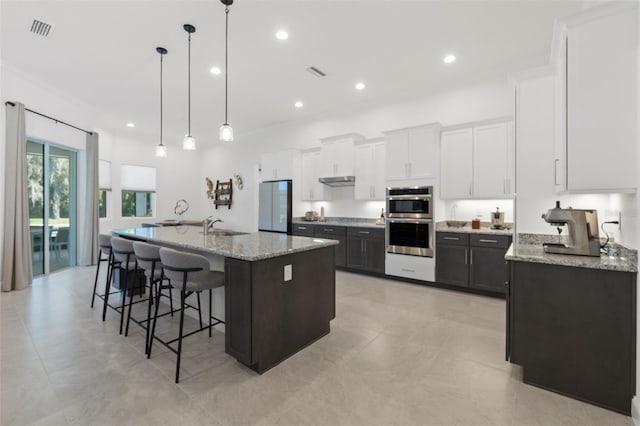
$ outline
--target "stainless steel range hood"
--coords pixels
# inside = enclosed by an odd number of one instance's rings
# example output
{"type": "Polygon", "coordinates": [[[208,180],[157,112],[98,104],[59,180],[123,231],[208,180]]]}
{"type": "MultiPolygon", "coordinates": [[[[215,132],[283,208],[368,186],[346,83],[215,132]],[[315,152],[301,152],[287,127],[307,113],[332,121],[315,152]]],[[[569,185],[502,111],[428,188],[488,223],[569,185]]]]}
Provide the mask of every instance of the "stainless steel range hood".
{"type": "Polygon", "coordinates": [[[340,176],[338,177],[324,177],[318,179],[320,183],[333,187],[355,186],[355,176],[340,176]]]}

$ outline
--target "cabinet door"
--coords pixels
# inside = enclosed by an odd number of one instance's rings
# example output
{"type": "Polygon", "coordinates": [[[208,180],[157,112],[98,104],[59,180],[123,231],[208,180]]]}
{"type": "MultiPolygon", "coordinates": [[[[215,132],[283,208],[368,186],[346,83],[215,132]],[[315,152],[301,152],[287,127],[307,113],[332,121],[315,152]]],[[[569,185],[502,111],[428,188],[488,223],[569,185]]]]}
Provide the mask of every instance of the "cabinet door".
{"type": "Polygon", "coordinates": [[[365,262],[367,270],[374,272],[385,273],[385,242],[384,238],[369,238],[365,240],[365,262]]]}
{"type": "Polygon", "coordinates": [[[408,167],[408,131],[398,131],[385,134],[387,167],[386,167],[388,180],[393,180],[404,179],[407,177],[408,167]]]}
{"type": "Polygon", "coordinates": [[[470,198],[472,195],[472,140],[473,136],[471,128],[443,132],[441,136],[441,198],[446,199],[459,199],[470,198]]]}
{"type": "Polygon", "coordinates": [[[356,200],[369,200],[373,198],[374,178],[375,173],[373,159],[373,144],[367,144],[365,145],[359,145],[355,147],[355,160],[356,164],[355,175],[355,185],[354,196],[356,200]]]}
{"type": "Polygon", "coordinates": [[[486,248],[470,247],[469,262],[470,264],[469,287],[496,292],[504,294],[506,289],[506,281],[508,281],[506,262],[504,258],[506,250],[499,248],[486,248]]]}
{"type": "Polygon", "coordinates": [[[473,128],[473,196],[476,198],[503,198],[510,193],[508,186],[510,186],[510,182],[508,178],[509,164],[509,127],[508,123],[500,123],[496,124],[473,128]]]}
{"type": "Polygon", "coordinates": [[[355,175],[355,153],[353,140],[349,139],[347,140],[339,141],[335,143],[334,161],[336,166],[335,176],[351,176],[355,175]]]}
{"type": "Polygon", "coordinates": [[[279,152],[265,153],[261,155],[261,166],[262,170],[261,175],[261,181],[267,181],[276,180],[293,179],[293,151],[281,151],[279,152]]]}
{"type": "Polygon", "coordinates": [[[454,285],[464,287],[468,287],[469,280],[468,265],[468,246],[438,244],[436,252],[436,281],[439,283],[454,285]]]}
{"type": "Polygon", "coordinates": [[[420,127],[418,128],[410,129],[408,135],[408,155],[407,159],[408,165],[408,178],[433,178],[436,174],[437,138],[438,130],[434,127],[420,127]]]}
{"type": "Polygon", "coordinates": [[[331,188],[322,184],[318,180],[320,176],[321,158],[321,151],[314,151],[312,152],[306,152],[302,154],[302,201],[310,201],[331,200],[331,188]]]}
{"type": "Polygon", "coordinates": [[[361,237],[352,236],[348,238],[347,251],[347,266],[351,268],[365,269],[366,265],[365,250],[365,239],[361,237]]]}
{"type": "Polygon", "coordinates": [[[553,123],[554,127],[554,146],[553,181],[555,192],[564,192],[566,189],[566,94],[566,38],[564,38],[559,49],[559,56],[557,59],[557,66],[554,77],[554,91],[553,95],[554,117],[553,123]]]}
{"type": "Polygon", "coordinates": [[[616,190],[633,191],[636,186],[635,170],[637,142],[636,130],[637,124],[637,36],[636,11],[632,9],[623,12],[592,20],[569,29],[567,45],[567,187],[569,191],[595,191],[612,192],[616,190]]]}
{"type": "Polygon", "coordinates": [[[384,141],[373,145],[373,187],[373,194],[372,199],[379,200],[384,200],[386,196],[386,150],[384,141]]]}
{"type": "Polygon", "coordinates": [[[347,246],[346,229],[343,227],[318,225],[320,226],[314,226],[314,237],[336,240],[340,243],[335,248],[335,265],[344,267],[346,265],[347,253],[347,246]]]}
{"type": "Polygon", "coordinates": [[[336,176],[337,166],[335,160],[337,153],[336,142],[324,142],[321,149],[321,160],[319,170],[321,177],[331,177],[336,176]]]}

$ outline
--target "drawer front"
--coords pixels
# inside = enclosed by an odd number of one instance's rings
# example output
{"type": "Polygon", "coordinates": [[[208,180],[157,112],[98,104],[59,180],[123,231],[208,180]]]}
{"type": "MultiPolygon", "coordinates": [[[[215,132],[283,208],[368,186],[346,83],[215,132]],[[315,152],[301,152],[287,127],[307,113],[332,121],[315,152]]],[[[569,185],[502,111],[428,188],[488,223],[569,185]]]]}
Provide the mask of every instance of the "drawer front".
{"type": "Polygon", "coordinates": [[[293,224],[293,235],[302,236],[313,237],[314,235],[314,230],[315,226],[313,225],[301,224],[293,224]]]}
{"type": "Polygon", "coordinates": [[[470,245],[476,247],[499,248],[507,249],[511,243],[511,236],[500,235],[484,234],[470,234],[470,245]]]}
{"type": "Polygon", "coordinates": [[[378,229],[365,227],[347,227],[347,233],[349,237],[371,238],[384,240],[385,236],[385,228],[378,229]]]}
{"type": "Polygon", "coordinates": [[[469,234],[465,233],[438,232],[436,232],[436,243],[441,244],[460,245],[467,246],[469,242],[469,234]]]}
{"type": "Polygon", "coordinates": [[[328,238],[333,235],[338,236],[346,236],[346,228],[343,226],[321,225],[315,225],[314,236],[328,238]]]}

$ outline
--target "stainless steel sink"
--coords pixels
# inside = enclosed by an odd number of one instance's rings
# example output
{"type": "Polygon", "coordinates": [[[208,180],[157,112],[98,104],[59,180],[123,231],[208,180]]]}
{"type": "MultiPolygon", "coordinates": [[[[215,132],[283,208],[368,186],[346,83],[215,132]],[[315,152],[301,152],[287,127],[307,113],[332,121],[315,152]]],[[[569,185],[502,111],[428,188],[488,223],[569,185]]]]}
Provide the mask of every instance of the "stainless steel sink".
{"type": "Polygon", "coordinates": [[[447,221],[446,222],[447,226],[457,228],[461,228],[468,224],[468,222],[467,221],[449,220],[447,221]]]}

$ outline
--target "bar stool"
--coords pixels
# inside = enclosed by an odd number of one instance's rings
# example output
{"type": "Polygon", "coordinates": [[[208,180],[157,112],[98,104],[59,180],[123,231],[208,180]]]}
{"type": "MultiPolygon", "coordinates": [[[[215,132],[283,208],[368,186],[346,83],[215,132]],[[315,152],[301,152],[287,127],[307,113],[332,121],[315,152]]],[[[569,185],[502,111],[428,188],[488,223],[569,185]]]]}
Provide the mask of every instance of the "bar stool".
{"type": "MultiPolygon", "coordinates": [[[[114,258],[114,262],[113,269],[118,269],[125,272],[119,276],[120,286],[119,290],[122,294],[122,299],[120,311],[120,333],[122,335],[126,296],[126,291],[129,290],[130,306],[132,301],[134,292],[137,288],[135,285],[128,289],[128,283],[130,273],[134,274],[139,270],[137,264],[133,247],[133,241],[127,239],[116,237],[111,238],[112,251],[114,258]]],[[[135,284],[135,274],[133,280],[135,284]]],[[[128,330],[125,336],[128,336],[128,330]]]]}
{"type": "MultiPolygon", "coordinates": [[[[171,281],[172,287],[181,291],[180,325],[178,338],[167,342],[161,342],[177,355],[175,383],[179,383],[180,368],[182,345],[182,339],[198,332],[208,329],[210,338],[213,325],[214,326],[225,322],[212,316],[212,289],[224,286],[225,279],[224,272],[210,270],[210,264],[208,259],[199,255],[180,252],[170,249],[160,248],[160,256],[165,274],[171,281]],[[209,289],[209,326],[203,327],[200,319],[200,328],[187,334],[183,334],[184,318],[185,307],[193,307],[185,303],[186,298],[194,293],[198,294],[209,289]],[[177,351],[169,345],[178,340],[178,347],[177,351]]],[[[158,304],[156,304],[155,312],[147,357],[150,358],[155,332],[155,327],[157,318],[158,304]]]]}
{"type": "MultiPolygon", "coordinates": [[[[149,287],[150,291],[148,300],[145,354],[148,354],[150,333],[151,307],[154,300],[154,288],[159,299],[162,295],[162,290],[169,289],[168,297],[170,302],[170,312],[160,316],[170,314],[172,317],[174,312],[170,281],[164,276],[163,267],[159,253],[160,247],[142,242],[134,242],[133,247],[138,266],[139,268],[143,269],[145,274],[149,281],[149,287]],[[165,279],[170,282],[167,285],[162,284],[165,279]]],[[[128,331],[131,315],[131,303],[129,308],[125,335],[128,331]]]]}
{"type": "Polygon", "coordinates": [[[94,307],[95,296],[97,295],[105,300],[103,311],[102,320],[105,321],[107,304],[108,304],[108,298],[110,290],[110,282],[112,274],[113,260],[111,241],[111,236],[106,234],[100,234],[98,238],[99,252],[98,260],[91,303],[91,308],[94,307]],[[100,264],[103,262],[107,262],[107,270],[105,288],[106,290],[104,294],[97,294],[97,285],[100,268],[100,264]],[[108,256],[105,258],[102,256],[104,255],[108,256]]]}

